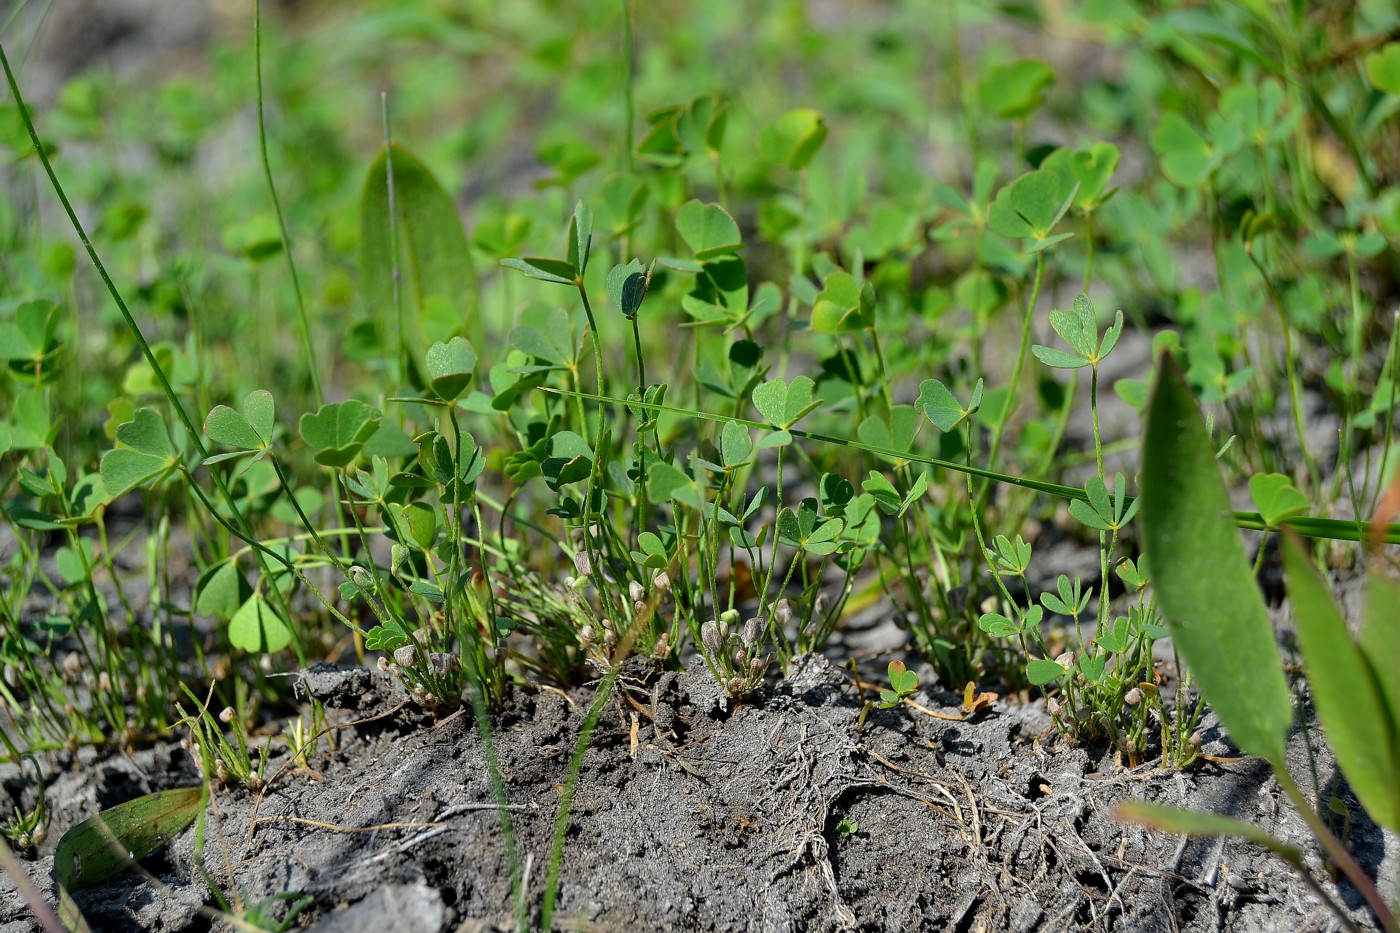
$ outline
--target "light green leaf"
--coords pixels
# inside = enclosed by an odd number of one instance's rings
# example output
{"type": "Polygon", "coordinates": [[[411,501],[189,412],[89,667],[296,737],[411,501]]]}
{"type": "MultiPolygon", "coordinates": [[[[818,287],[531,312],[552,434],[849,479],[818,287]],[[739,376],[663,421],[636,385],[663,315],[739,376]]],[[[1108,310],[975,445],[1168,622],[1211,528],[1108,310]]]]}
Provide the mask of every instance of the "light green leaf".
{"type": "Polygon", "coordinates": [[[797,376],[787,385],[779,378],[771,379],[757,386],[752,393],[752,401],[758,411],[775,427],[786,430],[817,406],[812,397],[815,384],[808,376],[797,376]]]}
{"type": "Polygon", "coordinates": [[[1400,96],[1400,42],[1390,42],[1381,48],[1366,55],[1363,59],[1367,76],[1374,87],[1392,95],[1400,96]]]}
{"type": "Polygon", "coordinates": [[[223,620],[231,619],[250,596],[252,592],[235,560],[228,559],[202,574],[196,588],[196,611],[202,615],[213,616],[223,620]]]}
{"type": "Polygon", "coordinates": [[[706,204],[695,199],[682,206],[676,217],[676,228],[698,260],[706,260],[742,249],[742,240],[737,223],[720,205],[714,203],[706,204]]]}
{"type": "Polygon", "coordinates": [[[254,592],[229,621],[228,631],[229,641],[234,647],[255,653],[280,651],[291,643],[291,633],[289,627],[274,607],[268,604],[260,592],[254,592]]]}
{"type": "Polygon", "coordinates": [[[271,393],[266,390],[254,390],[244,398],[241,412],[224,405],[215,406],[208,414],[204,427],[205,434],[214,442],[238,450],[253,450],[266,447],[271,441],[274,423],[275,403],[271,393]]]}
{"type": "Polygon", "coordinates": [[[110,496],[114,499],[139,486],[145,485],[166,475],[177,466],[178,460],[163,420],[154,409],[144,408],[136,411],[132,420],[118,427],[116,436],[118,447],[103,456],[100,467],[102,478],[110,496]]]}
{"type": "Polygon", "coordinates": [[[726,468],[739,466],[745,463],[753,452],[753,442],[749,429],[735,421],[730,421],[725,423],[722,430],[721,449],[723,464],[726,468]]]}
{"type": "Polygon", "coordinates": [[[1044,92],[1054,82],[1055,72],[1043,62],[1033,59],[1025,59],[1005,65],[992,66],[979,84],[978,91],[983,106],[1002,119],[1024,119],[1041,106],[1045,100],[1044,92]]]}
{"type": "Polygon", "coordinates": [[[1151,146],[1159,157],[1162,172],[1173,183],[1184,188],[1198,188],[1215,168],[1215,158],[1212,148],[1206,140],[1187,120],[1175,111],[1165,114],[1151,136],[1151,146]]]}
{"type": "Polygon", "coordinates": [[[437,512],[429,505],[423,502],[411,502],[399,508],[399,513],[408,536],[416,547],[425,550],[431,548],[435,542],[437,530],[437,512]]]}
{"type": "Polygon", "coordinates": [[[916,410],[923,412],[936,427],[945,432],[950,432],[980,408],[983,391],[983,380],[979,379],[974,389],[972,397],[967,407],[963,407],[952,393],[940,380],[928,379],[920,383],[920,394],[915,404],[916,410]]]}
{"type": "Polygon", "coordinates": [[[1027,662],[1026,669],[1027,679],[1032,685],[1042,686],[1057,679],[1066,673],[1065,667],[1057,661],[1045,659],[1031,659],[1027,662]]]}
{"type": "Polygon", "coordinates": [[[1275,529],[1280,522],[1290,517],[1307,513],[1309,502],[1286,475],[1274,473],[1253,475],[1249,481],[1250,495],[1266,524],[1275,529]]]}
{"type": "Polygon", "coordinates": [[[1031,349],[1034,355],[1044,363],[1054,368],[1067,369],[1077,369],[1090,365],[1089,361],[1079,356],[1069,354],[1059,350],[1039,345],[1033,345],[1031,349]]]}
{"type": "Polygon", "coordinates": [[[1000,190],[989,211],[988,220],[992,231],[1008,238],[1044,238],[1050,234],[1062,206],[1061,181],[1053,171],[1038,170],[1024,174],[1000,190]]]}
{"type": "Polygon", "coordinates": [[[581,200],[576,203],[574,212],[571,218],[568,239],[568,261],[577,272],[578,277],[582,278],[586,270],[590,252],[593,218],[591,210],[581,200]]]}
{"type": "Polygon", "coordinates": [[[760,133],[760,149],[765,159],[782,163],[794,171],[799,171],[808,167],[827,136],[828,130],[820,113],[813,109],[801,108],[788,111],[760,133]]]}
{"type": "Polygon", "coordinates": [[[842,271],[837,271],[826,277],[823,291],[818,295],[813,307],[811,322],[811,329],[819,333],[835,334],[850,333],[874,327],[874,288],[868,281],[859,285],[852,274],[842,271]]]}
{"type": "Polygon", "coordinates": [[[501,265],[521,271],[531,278],[551,283],[572,286],[577,285],[578,275],[576,268],[570,263],[560,260],[541,257],[527,257],[523,259],[510,258],[501,260],[501,265]]]}

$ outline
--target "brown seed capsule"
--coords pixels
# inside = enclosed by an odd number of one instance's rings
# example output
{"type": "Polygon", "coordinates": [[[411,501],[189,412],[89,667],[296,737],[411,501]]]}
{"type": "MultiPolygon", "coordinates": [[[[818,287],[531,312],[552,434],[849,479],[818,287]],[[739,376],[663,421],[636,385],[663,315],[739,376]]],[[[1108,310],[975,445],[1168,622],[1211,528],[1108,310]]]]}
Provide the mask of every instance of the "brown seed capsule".
{"type": "Polygon", "coordinates": [[[722,652],[723,640],[718,626],[715,620],[708,620],[702,626],[701,639],[706,648],[713,654],[717,655],[722,652]]]}
{"type": "Polygon", "coordinates": [[[752,647],[758,643],[762,636],[763,632],[762,622],[760,618],[756,617],[752,617],[746,621],[741,632],[741,639],[746,647],[752,647]]]}
{"type": "Polygon", "coordinates": [[[672,584],[668,574],[664,571],[658,572],[653,581],[653,585],[657,591],[663,594],[667,592],[671,589],[672,584]]]}
{"type": "Polygon", "coordinates": [[[645,590],[641,584],[632,580],[629,584],[629,594],[633,603],[641,603],[645,598],[646,594],[645,590]]]}

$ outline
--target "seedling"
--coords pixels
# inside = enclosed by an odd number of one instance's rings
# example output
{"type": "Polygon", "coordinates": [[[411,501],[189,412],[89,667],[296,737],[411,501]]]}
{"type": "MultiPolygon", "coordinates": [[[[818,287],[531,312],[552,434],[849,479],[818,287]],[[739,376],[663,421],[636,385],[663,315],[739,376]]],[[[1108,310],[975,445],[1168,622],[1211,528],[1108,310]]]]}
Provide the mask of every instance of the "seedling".
{"type": "Polygon", "coordinates": [[[918,675],[913,671],[908,669],[902,661],[894,660],[888,663],[887,674],[891,689],[880,691],[881,701],[879,705],[881,709],[890,709],[900,704],[904,698],[911,696],[918,689],[919,681],[918,675]]]}

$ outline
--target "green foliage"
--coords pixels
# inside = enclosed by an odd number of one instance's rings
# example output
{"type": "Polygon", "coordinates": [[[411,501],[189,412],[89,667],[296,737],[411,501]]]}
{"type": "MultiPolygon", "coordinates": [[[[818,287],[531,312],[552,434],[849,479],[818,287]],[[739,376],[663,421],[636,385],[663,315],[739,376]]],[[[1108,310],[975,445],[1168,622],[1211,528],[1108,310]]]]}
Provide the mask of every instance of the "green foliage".
{"type": "Polygon", "coordinates": [[[1229,512],[1228,495],[1219,472],[1212,443],[1175,358],[1163,356],[1148,413],[1143,465],[1142,533],[1161,607],[1177,646],[1231,736],[1244,751],[1280,761],[1292,712],[1263,598],[1253,580],[1229,512]]]}
{"type": "Polygon", "coordinates": [[[192,822],[206,804],[207,794],[203,786],[162,791],[145,795],[107,809],[81,822],[64,834],[54,855],[54,880],[65,890],[71,892],[96,885],[131,866],[137,861],[165,846],[171,839],[192,822]]]}
{"type": "Polygon", "coordinates": [[[903,661],[893,660],[888,663],[887,675],[890,685],[890,690],[880,690],[881,701],[880,708],[889,709],[899,705],[904,698],[913,694],[918,689],[919,679],[915,672],[908,670],[903,661]]]}
{"type": "MultiPolygon", "coordinates": [[[[604,683],[592,722],[629,654],[674,668],[700,653],[731,703],[833,636],[853,607],[886,598],[945,687],[986,679],[1041,687],[1060,736],[1112,742],[1128,763],[1190,764],[1203,689],[1238,742],[1276,752],[1287,699],[1234,527],[1356,539],[1394,470],[1397,347],[1386,307],[1400,234],[1394,25],[1372,7],[1297,15],[1255,4],[1143,8],[1123,17],[1100,4],[1060,11],[1064,28],[1121,56],[1122,71],[1051,70],[1031,17],[1002,8],[1025,34],[1014,59],[993,42],[964,62],[962,37],[912,5],[814,37],[788,5],[717,16],[712,4],[634,9],[640,36],[624,71],[611,19],[584,8],[555,10],[547,37],[523,7],[487,41],[430,2],[410,0],[387,21],[352,4],[268,62],[231,40],[208,72],[140,86],[88,73],[68,81],[31,142],[22,104],[0,109],[0,148],[15,163],[63,152],[62,180],[100,255],[85,257],[23,197],[0,209],[7,273],[0,285],[0,499],[11,548],[0,571],[0,648],[7,670],[8,753],[141,739],[169,727],[182,683],[207,687],[220,654],[234,667],[217,688],[236,709],[276,709],[285,697],[260,664],[308,663],[342,640],[375,653],[425,710],[500,704],[511,682],[604,683]],[[276,90],[267,164],[288,195],[285,217],[253,160],[213,159],[251,103],[255,63],[276,90]],[[1108,354],[1149,345],[1163,362],[1115,370],[1114,392],[1150,417],[1137,489],[1132,438],[1102,436],[1100,376],[1108,354]],[[1031,583],[1051,522],[1097,547],[1099,570],[1059,577],[1047,593],[1031,583]],[[1305,419],[1328,407],[1341,425],[1338,471],[1308,450],[1305,419]],[[1187,662],[1178,689],[1158,690],[1159,605],[1187,662]],[[389,88],[385,148],[367,156],[364,114],[343,105],[389,88]],[[78,638],[85,677],[110,689],[79,691],[58,653],[78,638]],[[1229,513],[1220,471],[1250,491],[1258,513],[1229,513]],[[217,637],[187,657],[196,615],[217,620],[217,637]],[[1084,292],[1067,311],[1040,307],[1068,281],[1084,292]],[[280,338],[304,308],[305,347],[280,338]],[[1124,541],[1141,504],[1142,556],[1124,541]],[[1125,309],[1100,322],[1089,293],[1125,309]],[[443,82],[468,64],[490,82],[443,82]],[[1078,425],[1086,382],[1092,451],[1078,425]],[[20,608],[48,593],[40,622],[20,608]],[[1188,391],[1211,407],[1208,432],[1188,391]],[[146,513],[128,540],[132,504],[146,513]]],[[[1343,669],[1368,671],[1375,690],[1346,701],[1394,710],[1391,627],[1367,625],[1349,653],[1320,609],[1343,669]]],[[[259,759],[202,708],[185,722],[234,781],[257,781],[259,759]]],[[[1337,745],[1385,776],[1381,739],[1363,728],[1337,745]]]]}

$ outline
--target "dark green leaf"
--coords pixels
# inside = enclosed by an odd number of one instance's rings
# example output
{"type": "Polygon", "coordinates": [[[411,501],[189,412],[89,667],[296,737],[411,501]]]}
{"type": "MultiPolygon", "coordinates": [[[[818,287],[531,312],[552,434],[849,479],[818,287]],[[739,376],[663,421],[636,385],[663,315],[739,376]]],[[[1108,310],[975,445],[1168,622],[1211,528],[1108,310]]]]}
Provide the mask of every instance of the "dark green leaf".
{"type": "Polygon", "coordinates": [[[1244,751],[1281,762],[1285,737],[1294,716],[1268,615],[1231,518],[1230,502],[1216,462],[1215,449],[1175,358],[1166,352],[1159,358],[1157,382],[1149,406],[1143,455],[1141,528],[1161,611],[1168,622],[1176,644],[1227,730],[1244,751]]]}
{"type": "Polygon", "coordinates": [[[128,868],[136,861],[160,849],[196,818],[206,801],[204,787],[191,787],[163,791],[139,797],[103,811],[71,828],[60,840],[54,855],[54,878],[63,889],[71,892],[96,885],[128,868]]]}

